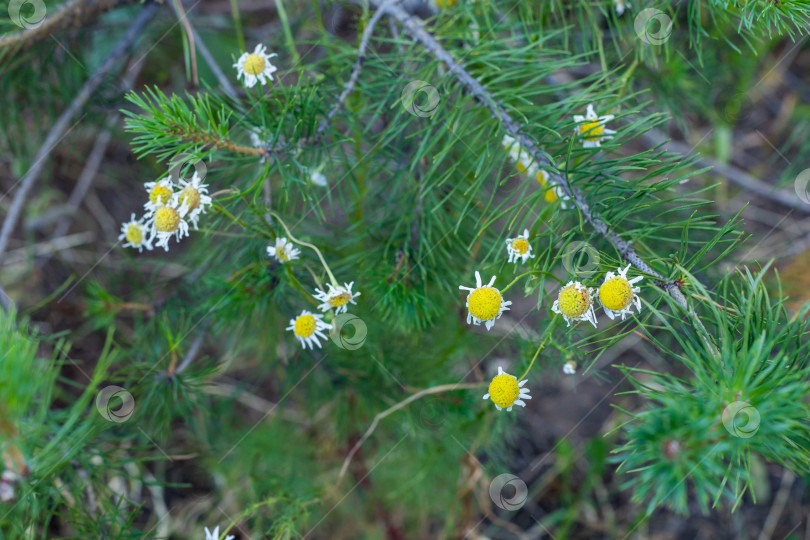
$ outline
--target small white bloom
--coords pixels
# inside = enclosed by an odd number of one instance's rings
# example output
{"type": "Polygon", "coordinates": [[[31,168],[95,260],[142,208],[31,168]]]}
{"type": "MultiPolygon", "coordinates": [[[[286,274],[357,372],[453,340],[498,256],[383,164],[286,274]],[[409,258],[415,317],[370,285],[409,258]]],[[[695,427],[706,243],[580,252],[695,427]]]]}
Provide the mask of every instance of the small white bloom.
{"type": "Polygon", "coordinates": [[[299,258],[300,252],[286,237],[277,237],[275,241],[275,246],[267,246],[267,256],[276,258],[280,263],[285,263],[299,258]]]}
{"type": "Polygon", "coordinates": [[[521,146],[517,140],[509,135],[505,135],[502,141],[503,148],[506,149],[512,161],[516,163],[517,168],[520,173],[525,173],[531,175],[536,174],[539,170],[530,154],[525,150],[521,146]]]}
{"type": "Polygon", "coordinates": [[[316,287],[316,294],[313,295],[314,298],[322,302],[318,307],[321,311],[325,312],[335,307],[335,315],[343,312],[347,312],[348,304],[351,303],[356,305],[355,298],[361,295],[360,291],[353,294],[352,290],[353,282],[339,286],[335,287],[332,283],[327,283],[328,291],[324,291],[316,287]]]}
{"type": "Polygon", "coordinates": [[[152,250],[152,239],[148,234],[149,231],[144,223],[144,218],[136,220],[133,212],[130,221],[123,223],[121,227],[121,233],[118,238],[119,241],[126,240],[122,247],[130,247],[137,248],[141,253],[145,247],[148,250],[152,250]]]}
{"type": "Polygon", "coordinates": [[[571,321],[585,321],[590,322],[595,328],[597,324],[593,303],[595,289],[586,287],[577,281],[570,281],[559,290],[558,297],[554,302],[552,306],[552,311],[563,316],[569,327],[571,321]]]}
{"type": "Polygon", "coordinates": [[[263,44],[258,44],[252,53],[243,53],[233,67],[237,68],[237,79],[244,77],[244,83],[246,87],[251,88],[258,82],[264,85],[273,80],[272,74],[278,69],[270,62],[270,58],[278,55],[274,54],[266,54],[266,48],[263,44]]]}
{"type": "Polygon", "coordinates": [[[465,290],[469,291],[466,301],[466,306],[468,310],[467,324],[472,323],[479,326],[483,321],[488,331],[492,328],[496,319],[500,318],[503,312],[510,309],[511,301],[504,301],[500,291],[492,286],[497,276],[493,276],[490,281],[486,286],[482,286],[482,282],[479,271],[476,271],[476,288],[471,288],[463,286],[459,286],[459,290],[465,290]]]}
{"type": "Polygon", "coordinates": [[[150,217],[155,211],[159,207],[167,204],[174,194],[175,187],[170,176],[158,181],[144,183],[149,199],[144,205],[145,211],[145,217],[150,217]]]}
{"type": "Polygon", "coordinates": [[[618,16],[621,16],[624,12],[626,8],[626,4],[624,0],[613,0],[614,5],[615,7],[615,11],[618,16]]]}
{"type": "Polygon", "coordinates": [[[530,393],[529,389],[522,387],[528,382],[528,378],[519,382],[515,376],[504,372],[500,365],[498,368],[498,374],[491,382],[488,389],[488,393],[483,396],[483,399],[491,399],[494,404],[499,411],[505,408],[507,411],[511,411],[514,405],[525,407],[524,399],[531,399],[530,393]]]}
{"type": "Polygon", "coordinates": [[[592,104],[588,104],[586,116],[574,115],[574,121],[578,123],[578,132],[583,140],[583,147],[588,148],[601,146],[601,142],[611,139],[613,135],[616,131],[605,128],[605,124],[614,118],[614,115],[607,115],[599,117],[595,112],[592,104]]]}
{"type": "Polygon", "coordinates": [[[309,174],[308,178],[309,182],[313,184],[318,186],[323,187],[327,186],[328,182],[326,177],[320,171],[314,171],[309,174]]]}
{"type": "Polygon", "coordinates": [[[180,207],[179,211],[182,217],[187,218],[196,231],[197,227],[197,222],[200,214],[206,213],[206,208],[212,205],[212,200],[208,193],[208,185],[202,183],[202,179],[198,177],[196,170],[190,181],[180,179],[180,191],[176,194],[180,207]]]}
{"type": "Polygon", "coordinates": [[[15,486],[20,476],[10,470],[4,470],[0,478],[0,502],[10,502],[14,500],[15,496],[15,486]]]}
{"type": "Polygon", "coordinates": [[[577,364],[577,363],[571,360],[571,361],[566,362],[563,367],[563,373],[567,374],[572,375],[576,374],[577,364]]]}
{"type": "Polygon", "coordinates": [[[167,252],[169,249],[168,242],[174,236],[178,242],[185,236],[189,236],[189,227],[188,223],[180,213],[180,206],[178,197],[172,196],[167,203],[156,208],[148,223],[151,229],[151,239],[157,239],[155,247],[163,247],[167,252]]]}
{"type": "Polygon", "coordinates": [[[626,315],[632,314],[632,306],[635,305],[638,312],[640,312],[641,306],[640,297],[636,294],[640,291],[640,287],[633,287],[635,283],[643,279],[643,275],[627,280],[627,273],[631,266],[629,263],[624,269],[620,268],[617,269],[618,275],[608,270],[605,279],[599,290],[599,296],[600,302],[604,308],[606,314],[612,319],[620,315],[623,321],[626,315]]]}
{"type": "Polygon", "coordinates": [[[327,336],[323,334],[322,330],[329,330],[333,327],[322,320],[323,315],[319,314],[314,314],[304,309],[299,316],[290,320],[290,326],[285,329],[292,331],[305,350],[309,345],[309,349],[314,349],[314,344],[321,348],[319,337],[324,340],[327,340],[327,336]]]}
{"type": "Polygon", "coordinates": [[[528,229],[524,229],[524,232],[520,235],[514,238],[510,238],[506,240],[508,256],[508,262],[517,264],[519,261],[525,264],[529,258],[534,258],[535,256],[532,252],[532,248],[528,241],[529,235],[528,229]]]}
{"type": "MultiPolygon", "coordinates": [[[[205,540],[220,540],[219,527],[218,525],[212,532],[206,526],[205,529],[206,536],[205,540]]],[[[227,535],[224,540],[232,540],[236,537],[233,535],[227,535]]]]}

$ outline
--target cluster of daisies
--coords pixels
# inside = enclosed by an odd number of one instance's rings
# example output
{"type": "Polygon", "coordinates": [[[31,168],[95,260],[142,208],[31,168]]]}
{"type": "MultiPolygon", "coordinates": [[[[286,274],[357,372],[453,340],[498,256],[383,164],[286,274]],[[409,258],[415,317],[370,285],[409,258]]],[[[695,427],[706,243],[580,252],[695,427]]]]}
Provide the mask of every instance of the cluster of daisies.
{"type": "MultiPolygon", "coordinates": [[[[551,310],[562,315],[569,326],[571,321],[587,321],[596,326],[594,304],[597,294],[600,303],[607,315],[612,319],[619,317],[623,320],[629,314],[633,313],[633,307],[640,313],[641,303],[639,295],[640,288],[634,285],[644,278],[640,275],[629,279],[627,273],[632,266],[628,264],[625,268],[618,268],[616,273],[608,270],[598,291],[583,285],[577,281],[571,281],[561,288],[551,310]]],[[[466,306],[468,311],[467,323],[477,325],[484,324],[488,331],[512,303],[505,300],[501,291],[494,286],[495,276],[485,285],[481,279],[480,272],[475,271],[476,287],[468,287],[461,285],[458,289],[467,291],[466,306]]],[[[492,400],[498,410],[506,409],[510,410],[514,405],[525,406],[525,400],[530,399],[529,390],[523,387],[527,380],[520,381],[514,376],[505,372],[499,366],[498,374],[491,382],[487,393],[482,398],[492,400]]],[[[528,241],[528,229],[521,236],[507,241],[511,263],[514,250],[521,258],[527,253],[531,256],[528,241]],[[512,244],[516,239],[527,243],[512,244]]],[[[563,368],[565,374],[575,374],[577,365],[574,361],[568,361],[563,368]]]]}
{"type": "MultiPolygon", "coordinates": [[[[308,348],[321,347],[320,339],[326,340],[327,338],[323,331],[331,331],[333,326],[323,320],[323,314],[315,314],[303,309],[300,315],[289,321],[290,325],[286,330],[291,330],[304,349],[308,348]]],[[[326,290],[315,288],[314,298],[320,302],[318,309],[324,313],[334,310],[334,315],[347,312],[349,304],[356,304],[355,299],[362,294],[352,290],[354,282],[340,284],[336,283],[327,283],[326,290]]],[[[266,247],[268,256],[275,259],[280,263],[285,264],[299,258],[301,252],[286,237],[278,237],[274,245],[266,247]]]]}
{"type": "Polygon", "coordinates": [[[151,250],[155,247],[162,247],[168,252],[169,242],[173,236],[178,242],[184,237],[189,235],[189,226],[197,229],[199,215],[206,213],[207,208],[211,206],[212,200],[208,193],[208,187],[195,171],[190,180],[180,179],[176,184],[170,176],[158,181],[145,183],[148,199],[144,206],[145,214],[137,220],[133,212],[129,221],[122,224],[119,240],[125,242],[122,246],[136,248],[141,252],[145,249],[151,250]]]}

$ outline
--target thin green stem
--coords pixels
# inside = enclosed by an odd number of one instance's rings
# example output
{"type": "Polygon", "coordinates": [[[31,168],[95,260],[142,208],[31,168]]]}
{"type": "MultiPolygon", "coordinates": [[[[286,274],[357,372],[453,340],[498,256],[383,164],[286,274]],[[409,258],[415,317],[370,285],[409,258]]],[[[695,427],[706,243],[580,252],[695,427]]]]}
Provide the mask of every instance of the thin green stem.
{"type": "Polygon", "coordinates": [[[234,27],[236,32],[239,49],[243,51],[247,51],[246,47],[241,22],[240,14],[237,2],[237,0],[230,0],[232,15],[234,23],[234,27]]]}
{"type": "Polygon", "coordinates": [[[512,282],[510,282],[505,288],[501,289],[501,293],[504,293],[516,283],[521,279],[527,276],[535,274],[542,274],[552,278],[556,280],[561,283],[561,281],[553,274],[549,272],[543,271],[530,271],[517,276],[512,282]]]}
{"type": "Polygon", "coordinates": [[[331,271],[320,251],[317,247],[312,244],[299,240],[294,237],[285,223],[275,212],[268,210],[268,213],[280,223],[291,240],[296,243],[310,248],[314,250],[318,256],[332,283],[336,287],[340,286],[338,282],[331,271]]]}
{"type": "Polygon", "coordinates": [[[554,328],[555,328],[559,317],[555,315],[544,332],[544,337],[537,349],[529,365],[526,369],[522,376],[517,379],[522,380],[526,378],[534,364],[540,353],[550,341],[552,337],[554,328]]]}

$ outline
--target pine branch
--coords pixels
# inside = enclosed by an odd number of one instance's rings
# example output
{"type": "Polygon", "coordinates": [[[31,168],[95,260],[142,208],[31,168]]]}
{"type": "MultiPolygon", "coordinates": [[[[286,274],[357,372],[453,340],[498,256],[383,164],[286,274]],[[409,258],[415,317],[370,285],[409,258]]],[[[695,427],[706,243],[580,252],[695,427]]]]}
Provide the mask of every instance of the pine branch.
{"type": "Polygon", "coordinates": [[[535,161],[548,167],[550,183],[561,188],[567,196],[571,198],[587,222],[615,248],[622,258],[644,273],[653,277],[657,286],[666,292],[689,313],[703,333],[705,341],[712,351],[717,352],[711,341],[705,328],[694,310],[688,303],[681,289],[681,283],[676,280],[669,280],[654,269],[642,259],[628,241],[624,240],[592,211],[580,192],[569,185],[567,177],[556,169],[531,137],[522,132],[522,128],[479,81],[472,76],[436,39],[425,27],[398,5],[390,3],[390,0],[373,0],[378,10],[383,11],[398,21],[427,51],[444,64],[447,68],[478,102],[489,110],[492,115],[535,161]]]}

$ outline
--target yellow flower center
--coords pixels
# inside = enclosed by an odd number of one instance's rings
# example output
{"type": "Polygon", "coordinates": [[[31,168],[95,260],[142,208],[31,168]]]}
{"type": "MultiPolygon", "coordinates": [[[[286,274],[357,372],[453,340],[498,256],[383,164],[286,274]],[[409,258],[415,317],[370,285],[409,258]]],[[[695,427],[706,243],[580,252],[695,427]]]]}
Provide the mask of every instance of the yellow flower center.
{"type": "Polygon", "coordinates": [[[547,202],[551,203],[555,202],[558,198],[557,194],[555,190],[555,189],[552,188],[545,191],[544,197],[547,202]]]}
{"type": "Polygon", "coordinates": [[[579,289],[573,285],[569,285],[560,290],[558,297],[558,305],[561,312],[566,316],[570,318],[576,318],[582,316],[590,307],[592,303],[592,299],[586,290],[579,289]]]}
{"type": "Polygon", "coordinates": [[[155,228],[161,232],[173,232],[177,230],[180,223],[180,217],[177,211],[174,208],[163,206],[156,210],[154,217],[155,228]]]}
{"type": "Polygon", "coordinates": [[[501,311],[502,297],[499,291],[492,287],[481,287],[473,290],[468,299],[468,307],[471,314],[478,319],[482,321],[494,320],[501,311]]]}
{"type": "Polygon", "coordinates": [[[539,182],[541,186],[545,186],[547,183],[547,178],[548,174],[545,170],[541,170],[537,173],[536,178],[538,182],[539,182]]]}
{"type": "Polygon", "coordinates": [[[632,301],[634,295],[630,283],[625,279],[619,276],[616,276],[605,282],[600,288],[599,293],[600,300],[605,307],[611,310],[619,311],[627,307],[632,301]]]}
{"type": "Polygon", "coordinates": [[[130,243],[137,246],[141,245],[143,238],[143,232],[140,226],[134,224],[129,224],[125,236],[126,240],[130,243]]]}
{"type": "Polygon", "coordinates": [[[489,392],[490,398],[498,407],[505,408],[511,407],[518,398],[520,389],[516,378],[506,373],[494,377],[489,386],[489,392]]]}
{"type": "Polygon", "coordinates": [[[312,315],[306,314],[298,317],[295,322],[294,328],[294,332],[298,337],[306,338],[310,336],[315,332],[316,326],[316,319],[312,315]]]}
{"type": "Polygon", "coordinates": [[[580,133],[587,140],[598,140],[604,133],[604,126],[598,121],[594,121],[592,122],[588,122],[583,124],[579,127],[580,133]]]}
{"type": "Polygon", "coordinates": [[[527,168],[522,162],[518,161],[516,164],[516,167],[517,169],[521,174],[526,173],[527,169],[527,168]]]}
{"type": "Polygon", "coordinates": [[[244,71],[249,74],[253,75],[257,75],[261,73],[265,70],[266,61],[265,61],[264,57],[258,54],[253,53],[249,54],[245,61],[244,66],[244,71]]]}
{"type": "Polygon", "coordinates": [[[285,262],[289,261],[289,253],[288,253],[286,245],[284,246],[285,247],[277,248],[275,253],[277,258],[281,261],[285,262]]]}
{"type": "Polygon", "coordinates": [[[195,188],[191,186],[186,186],[180,193],[179,197],[179,201],[180,205],[187,204],[189,210],[193,210],[200,206],[200,196],[199,191],[195,188]]]}
{"type": "Polygon", "coordinates": [[[172,190],[168,187],[164,185],[158,184],[150,191],[149,197],[150,201],[154,204],[166,204],[170,198],[172,194],[172,190]]]}
{"type": "Polygon", "coordinates": [[[344,292],[340,294],[329,298],[328,303],[334,307],[338,307],[346,305],[351,299],[351,294],[344,292]]]}
{"type": "Polygon", "coordinates": [[[511,243],[511,247],[521,255],[526,253],[529,248],[529,244],[527,240],[522,238],[515,238],[511,243]]]}

